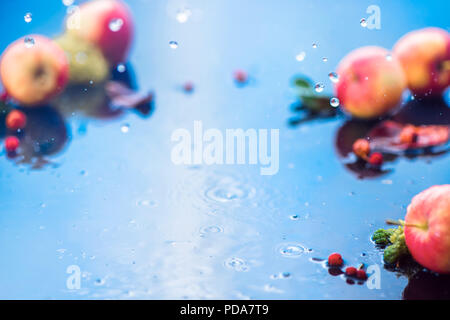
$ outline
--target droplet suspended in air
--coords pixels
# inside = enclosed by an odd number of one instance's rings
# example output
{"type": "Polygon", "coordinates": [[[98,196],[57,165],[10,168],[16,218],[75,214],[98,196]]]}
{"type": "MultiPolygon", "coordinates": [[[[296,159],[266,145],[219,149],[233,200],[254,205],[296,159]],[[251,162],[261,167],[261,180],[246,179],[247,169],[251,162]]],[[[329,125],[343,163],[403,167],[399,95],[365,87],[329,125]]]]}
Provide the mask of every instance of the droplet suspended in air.
{"type": "Polygon", "coordinates": [[[174,41],[170,41],[169,43],[169,47],[173,49],[179,48],[178,47],[178,42],[174,41]]]}
{"type": "Polygon", "coordinates": [[[28,48],[30,48],[34,46],[35,42],[34,38],[30,37],[25,37],[24,40],[25,46],[28,48]]]}
{"type": "Polygon", "coordinates": [[[330,105],[335,108],[339,106],[340,102],[338,98],[334,97],[333,96],[330,100],[330,105]]]}
{"type": "Polygon", "coordinates": [[[315,91],[319,93],[323,91],[324,87],[323,83],[317,83],[314,88],[315,90],[315,91]]]}
{"type": "Polygon", "coordinates": [[[110,19],[109,25],[109,29],[114,32],[117,32],[122,28],[123,24],[123,20],[120,18],[115,18],[111,20],[110,19]]]}
{"type": "Polygon", "coordinates": [[[306,53],[303,51],[301,52],[300,53],[296,55],[296,60],[299,61],[299,62],[304,60],[306,56],[306,53]]]}
{"type": "Polygon", "coordinates": [[[128,124],[123,124],[121,127],[121,132],[123,133],[127,133],[129,131],[130,125],[128,124]]]}
{"type": "Polygon", "coordinates": [[[183,23],[187,22],[189,18],[191,15],[191,10],[188,8],[181,8],[176,14],[176,18],[179,23],[183,23]]]}
{"type": "Polygon", "coordinates": [[[26,13],[24,17],[24,21],[27,23],[30,23],[32,20],[32,14],[30,13],[26,13]]]}
{"type": "Polygon", "coordinates": [[[63,4],[66,6],[71,6],[74,2],[74,0],[62,0],[63,4]]]}
{"type": "Polygon", "coordinates": [[[362,27],[364,28],[367,27],[367,22],[365,18],[362,18],[360,21],[361,28],[362,27]]]}
{"type": "Polygon", "coordinates": [[[327,62],[328,60],[328,58],[327,57],[323,57],[322,60],[323,62],[327,62]]]}
{"type": "Polygon", "coordinates": [[[124,64],[122,63],[121,63],[117,65],[117,68],[116,68],[119,73],[122,73],[126,71],[126,68],[124,64]]]}
{"type": "Polygon", "coordinates": [[[331,82],[336,83],[339,81],[339,77],[337,73],[335,72],[330,72],[328,75],[329,78],[331,82]]]}
{"type": "Polygon", "coordinates": [[[312,46],[312,48],[316,49],[317,47],[318,49],[318,44],[317,43],[313,43],[312,46]]]}

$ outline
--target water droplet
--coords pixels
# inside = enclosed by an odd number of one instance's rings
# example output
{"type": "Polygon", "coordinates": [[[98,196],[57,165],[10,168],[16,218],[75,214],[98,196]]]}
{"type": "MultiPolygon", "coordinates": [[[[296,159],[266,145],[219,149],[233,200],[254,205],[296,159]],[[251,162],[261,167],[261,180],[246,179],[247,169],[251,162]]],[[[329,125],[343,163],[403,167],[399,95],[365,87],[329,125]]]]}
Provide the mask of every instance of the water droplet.
{"type": "Polygon", "coordinates": [[[304,60],[306,56],[306,53],[303,51],[301,52],[300,53],[296,55],[296,60],[299,61],[299,62],[304,60]]]}
{"type": "Polygon", "coordinates": [[[330,100],[330,104],[332,107],[336,107],[335,108],[339,106],[340,102],[338,98],[334,97],[333,96],[330,100]]]}
{"type": "Polygon", "coordinates": [[[318,44],[317,43],[313,43],[312,46],[312,48],[316,49],[317,47],[318,49],[318,44]]]}
{"type": "Polygon", "coordinates": [[[128,124],[123,124],[121,127],[121,132],[123,133],[127,133],[129,131],[130,125],[128,124]]]}
{"type": "Polygon", "coordinates": [[[314,88],[316,92],[320,93],[321,92],[323,91],[324,87],[325,86],[321,83],[317,83],[314,88]]]}
{"type": "Polygon", "coordinates": [[[291,215],[290,218],[292,220],[299,220],[299,215],[295,214],[293,215],[291,215]]]}
{"type": "Polygon", "coordinates": [[[207,226],[200,229],[200,234],[204,235],[206,234],[210,234],[219,233],[223,232],[223,229],[221,227],[213,225],[214,226],[207,226]]]}
{"type": "Polygon", "coordinates": [[[191,10],[188,8],[183,8],[179,10],[178,10],[176,14],[176,18],[179,23],[183,23],[187,22],[189,18],[191,15],[191,10]]]}
{"type": "Polygon", "coordinates": [[[391,54],[387,54],[386,56],[386,60],[388,61],[392,61],[392,55],[391,54]]]}
{"type": "Polygon", "coordinates": [[[66,6],[71,6],[74,2],[74,0],[62,0],[63,4],[66,6]]]}
{"type": "Polygon", "coordinates": [[[285,257],[297,257],[304,253],[306,250],[306,248],[299,244],[285,244],[280,247],[279,252],[285,257]]]}
{"type": "Polygon", "coordinates": [[[126,66],[122,63],[121,63],[117,65],[117,68],[116,68],[119,73],[122,73],[126,71],[126,66]]]}
{"type": "Polygon", "coordinates": [[[114,32],[117,32],[122,28],[123,24],[123,20],[120,18],[115,18],[111,20],[110,19],[109,25],[109,29],[114,32]]]}
{"type": "Polygon", "coordinates": [[[95,285],[97,286],[101,286],[105,284],[105,280],[100,278],[99,278],[95,280],[95,285]]]}
{"type": "Polygon", "coordinates": [[[174,41],[170,41],[169,43],[169,47],[173,49],[179,48],[178,47],[178,42],[174,41]]]}
{"type": "Polygon", "coordinates": [[[30,23],[32,20],[32,14],[30,13],[26,13],[24,17],[24,21],[27,23],[30,23]]]}
{"type": "Polygon", "coordinates": [[[367,22],[365,18],[362,18],[360,21],[361,28],[362,27],[364,28],[367,27],[367,22]]]}
{"type": "Polygon", "coordinates": [[[249,268],[246,262],[243,260],[239,258],[230,258],[225,261],[225,266],[236,271],[241,272],[245,272],[249,270],[249,268]]]}
{"type": "Polygon", "coordinates": [[[323,57],[322,60],[323,62],[327,62],[328,60],[328,58],[327,57],[323,57]]]}
{"type": "Polygon", "coordinates": [[[34,38],[30,37],[25,37],[24,40],[25,46],[28,48],[30,48],[34,46],[35,42],[34,38]]]}
{"type": "Polygon", "coordinates": [[[336,83],[339,81],[339,77],[337,73],[333,72],[330,72],[328,75],[329,78],[331,82],[336,83]]]}

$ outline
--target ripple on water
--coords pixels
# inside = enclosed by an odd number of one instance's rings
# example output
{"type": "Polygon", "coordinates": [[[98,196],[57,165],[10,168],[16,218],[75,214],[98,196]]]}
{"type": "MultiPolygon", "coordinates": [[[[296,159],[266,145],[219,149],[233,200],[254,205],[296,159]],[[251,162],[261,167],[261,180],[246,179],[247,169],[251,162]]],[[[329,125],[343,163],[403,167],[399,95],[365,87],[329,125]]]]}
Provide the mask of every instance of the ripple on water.
{"type": "Polygon", "coordinates": [[[278,251],[283,257],[296,258],[300,256],[304,253],[308,253],[308,249],[302,245],[298,243],[286,243],[279,246],[278,251]]]}
{"type": "Polygon", "coordinates": [[[204,193],[204,199],[210,202],[225,203],[234,202],[236,203],[253,197],[255,193],[255,189],[231,177],[225,177],[211,182],[211,184],[206,189],[204,193]]]}
{"type": "Polygon", "coordinates": [[[247,263],[242,259],[234,257],[230,258],[228,258],[225,262],[225,266],[230,269],[232,269],[239,272],[245,272],[249,270],[249,267],[247,263]]]}

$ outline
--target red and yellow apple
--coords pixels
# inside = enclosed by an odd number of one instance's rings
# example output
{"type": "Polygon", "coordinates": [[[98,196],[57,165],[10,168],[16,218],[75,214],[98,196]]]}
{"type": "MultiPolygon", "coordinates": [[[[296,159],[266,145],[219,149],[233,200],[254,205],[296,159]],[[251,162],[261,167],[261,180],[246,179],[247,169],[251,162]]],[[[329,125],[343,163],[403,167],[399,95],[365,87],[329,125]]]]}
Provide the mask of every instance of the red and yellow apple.
{"type": "Polygon", "coordinates": [[[102,52],[112,66],[121,62],[125,62],[133,39],[134,27],[131,14],[127,6],[123,1],[115,0],[95,0],[84,3],[67,18],[66,23],[66,27],[67,31],[88,41],[96,45],[102,52]]]}
{"type": "Polygon", "coordinates": [[[69,65],[67,59],[63,50],[51,40],[43,36],[37,35],[31,35],[15,41],[7,47],[1,58],[0,65],[0,76],[4,87],[8,95],[24,106],[33,106],[41,104],[53,97],[63,90],[67,82],[69,74],[69,65]]]}
{"type": "Polygon", "coordinates": [[[429,188],[415,196],[408,207],[404,227],[406,245],[414,259],[423,266],[433,271],[440,273],[450,273],[450,185],[438,185],[429,188]]]}
{"type": "Polygon", "coordinates": [[[344,111],[352,115],[353,117],[367,119],[378,117],[388,113],[401,103],[402,93],[406,87],[406,79],[399,61],[394,57],[384,48],[372,46],[357,49],[351,52],[341,60],[338,66],[337,71],[339,79],[335,86],[335,94],[339,100],[344,111]]]}
{"type": "Polygon", "coordinates": [[[440,95],[450,84],[450,35],[447,31],[437,28],[427,28],[419,30],[412,31],[401,38],[395,45],[393,49],[393,54],[398,58],[402,65],[407,78],[407,84],[412,93],[419,96],[432,95],[440,95]]]}

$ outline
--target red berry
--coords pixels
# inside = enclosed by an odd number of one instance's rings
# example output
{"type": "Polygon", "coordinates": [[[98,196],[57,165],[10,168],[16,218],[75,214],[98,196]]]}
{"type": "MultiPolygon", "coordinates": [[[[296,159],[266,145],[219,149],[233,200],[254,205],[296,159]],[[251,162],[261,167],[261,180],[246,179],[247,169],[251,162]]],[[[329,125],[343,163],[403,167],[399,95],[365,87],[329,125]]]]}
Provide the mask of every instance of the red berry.
{"type": "Polygon", "coordinates": [[[383,162],[383,156],[382,154],[378,152],[375,152],[370,155],[368,163],[369,162],[371,165],[376,166],[381,166],[383,162]]]}
{"type": "Polygon", "coordinates": [[[13,110],[7,115],[6,120],[6,126],[8,129],[15,130],[22,129],[25,127],[27,120],[26,115],[22,112],[18,110],[13,110]]]}
{"type": "Polygon", "coordinates": [[[8,136],[5,140],[5,148],[7,152],[12,152],[16,151],[19,146],[20,143],[18,138],[14,136],[8,136]]]}
{"type": "Polygon", "coordinates": [[[248,78],[248,76],[246,72],[242,70],[236,70],[234,73],[234,80],[237,82],[242,84],[243,83],[247,82],[248,78]]]}
{"type": "Polygon", "coordinates": [[[192,92],[194,88],[194,86],[192,82],[186,82],[183,87],[184,91],[188,92],[192,92]]]}
{"type": "Polygon", "coordinates": [[[367,279],[367,275],[365,271],[361,269],[360,269],[356,271],[356,276],[358,279],[365,280],[367,279]]]}
{"type": "Polygon", "coordinates": [[[342,266],[343,262],[342,256],[338,253],[332,253],[328,258],[328,264],[331,266],[342,266]]]}
{"type": "Polygon", "coordinates": [[[370,146],[369,141],[368,141],[365,139],[357,139],[353,144],[353,151],[358,157],[363,158],[367,157],[370,151],[370,146]]]}
{"type": "Polygon", "coordinates": [[[357,269],[354,267],[347,267],[345,270],[345,274],[349,276],[355,276],[357,273],[357,269]]]}

